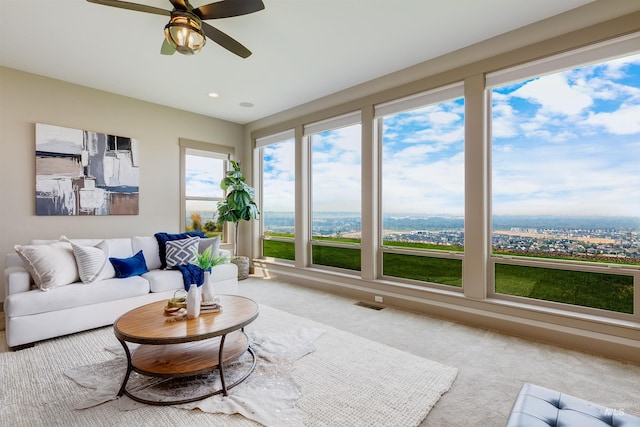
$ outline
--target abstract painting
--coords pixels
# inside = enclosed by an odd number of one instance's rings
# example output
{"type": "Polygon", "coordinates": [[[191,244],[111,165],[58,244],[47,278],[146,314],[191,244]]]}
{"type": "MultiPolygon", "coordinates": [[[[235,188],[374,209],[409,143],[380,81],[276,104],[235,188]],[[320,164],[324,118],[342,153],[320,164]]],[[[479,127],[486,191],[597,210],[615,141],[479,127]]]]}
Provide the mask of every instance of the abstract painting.
{"type": "Polygon", "coordinates": [[[139,211],[139,172],[138,143],[136,139],[88,131],[36,123],[36,215],[137,215],[139,211]]]}

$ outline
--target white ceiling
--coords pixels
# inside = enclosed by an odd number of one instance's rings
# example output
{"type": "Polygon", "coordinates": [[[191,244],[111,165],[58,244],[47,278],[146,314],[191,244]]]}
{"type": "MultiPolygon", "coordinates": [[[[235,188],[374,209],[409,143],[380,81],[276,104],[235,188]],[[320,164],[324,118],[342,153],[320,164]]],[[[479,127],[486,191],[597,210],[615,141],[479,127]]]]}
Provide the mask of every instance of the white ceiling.
{"type": "MultiPolygon", "coordinates": [[[[245,16],[206,21],[246,45],[254,54],[243,60],[210,41],[196,56],[164,56],[159,53],[167,17],[93,4],[82,0],[0,0],[0,65],[188,111],[244,124],[396,71],[588,3],[592,0],[264,0],[265,10],[245,16]],[[206,95],[216,91],[220,96],[214,100],[206,95]],[[250,108],[239,106],[244,102],[255,104],[250,108]]],[[[127,0],[171,10],[170,0],[127,0]]],[[[195,7],[211,2],[206,0],[191,0],[195,7]]]]}

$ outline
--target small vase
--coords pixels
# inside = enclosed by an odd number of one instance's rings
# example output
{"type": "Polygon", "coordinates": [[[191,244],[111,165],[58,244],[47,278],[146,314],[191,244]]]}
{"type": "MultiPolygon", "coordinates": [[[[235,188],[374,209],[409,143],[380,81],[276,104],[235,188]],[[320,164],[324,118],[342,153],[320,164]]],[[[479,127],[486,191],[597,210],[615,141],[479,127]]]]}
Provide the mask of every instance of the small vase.
{"type": "Polygon", "coordinates": [[[202,298],[202,302],[210,303],[214,303],[215,295],[213,285],[211,281],[211,271],[204,271],[204,281],[201,290],[202,298]]]}
{"type": "Polygon", "coordinates": [[[191,284],[187,296],[187,319],[193,319],[199,317],[200,313],[201,303],[200,292],[196,284],[191,284]]]}

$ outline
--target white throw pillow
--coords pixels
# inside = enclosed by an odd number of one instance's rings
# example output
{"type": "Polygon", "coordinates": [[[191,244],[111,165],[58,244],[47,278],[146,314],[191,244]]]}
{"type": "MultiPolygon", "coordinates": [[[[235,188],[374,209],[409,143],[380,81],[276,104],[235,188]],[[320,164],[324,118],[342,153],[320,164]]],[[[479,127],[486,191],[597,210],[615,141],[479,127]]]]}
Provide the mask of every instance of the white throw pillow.
{"type": "Polygon", "coordinates": [[[133,251],[135,253],[142,249],[148,270],[160,269],[162,264],[160,258],[158,240],[153,236],[136,236],[131,239],[133,251]]]}
{"type": "Polygon", "coordinates": [[[37,287],[44,291],[79,281],[79,276],[76,262],[71,245],[66,242],[55,242],[50,244],[36,245],[16,245],[14,248],[23,261],[26,269],[30,274],[37,287]]]}
{"type": "Polygon", "coordinates": [[[166,242],[166,260],[167,268],[173,268],[179,265],[184,265],[196,261],[196,255],[198,248],[199,237],[191,237],[186,239],[174,240],[166,242]]]}
{"type": "Polygon", "coordinates": [[[211,253],[216,256],[220,255],[219,254],[220,240],[220,235],[212,238],[200,238],[198,245],[198,252],[202,254],[207,247],[211,246],[211,253]]]}
{"type": "Polygon", "coordinates": [[[84,246],[77,244],[61,235],[60,241],[70,242],[76,262],[80,279],[85,284],[94,282],[100,278],[107,264],[109,256],[109,249],[107,243],[103,240],[95,246],[84,246]]]}

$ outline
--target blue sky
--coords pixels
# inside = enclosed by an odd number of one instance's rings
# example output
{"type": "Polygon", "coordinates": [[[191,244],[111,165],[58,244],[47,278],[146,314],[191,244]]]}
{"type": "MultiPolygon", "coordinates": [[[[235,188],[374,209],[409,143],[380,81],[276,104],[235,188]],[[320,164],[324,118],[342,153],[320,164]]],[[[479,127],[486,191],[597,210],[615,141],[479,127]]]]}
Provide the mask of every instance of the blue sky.
{"type": "MultiPolygon", "coordinates": [[[[224,193],[220,187],[220,182],[223,177],[223,160],[195,155],[185,155],[186,171],[186,182],[187,196],[196,197],[223,197],[224,193]]],[[[187,202],[186,211],[199,211],[204,222],[213,218],[214,212],[217,211],[217,202],[213,201],[192,201],[187,202]]],[[[187,224],[190,224],[190,218],[186,218],[187,224]]]]}
{"type": "Polygon", "coordinates": [[[263,178],[265,194],[273,196],[264,199],[263,212],[275,211],[284,212],[293,212],[295,208],[295,169],[294,140],[290,139],[281,143],[265,146],[263,149],[264,163],[263,178]]]}
{"type": "MultiPolygon", "coordinates": [[[[640,54],[603,63],[552,74],[492,90],[492,165],[493,214],[500,215],[609,215],[640,216],[640,54]]],[[[386,117],[384,124],[383,163],[383,211],[434,215],[438,214],[463,215],[464,165],[464,101],[460,99],[386,117]]],[[[360,131],[357,125],[315,135],[313,145],[314,209],[320,211],[360,211],[360,131]]],[[[293,206],[293,143],[265,147],[265,194],[278,194],[265,206],[265,210],[291,211],[293,206]]]]}
{"type": "Polygon", "coordinates": [[[464,99],[459,99],[385,117],[383,123],[382,169],[383,209],[384,213],[402,213],[463,216],[464,212],[464,99]]]}
{"type": "Polygon", "coordinates": [[[492,149],[493,177],[493,214],[575,215],[640,216],[640,54],[624,58],[540,77],[526,82],[494,89],[492,94],[493,104],[492,149]]]}

